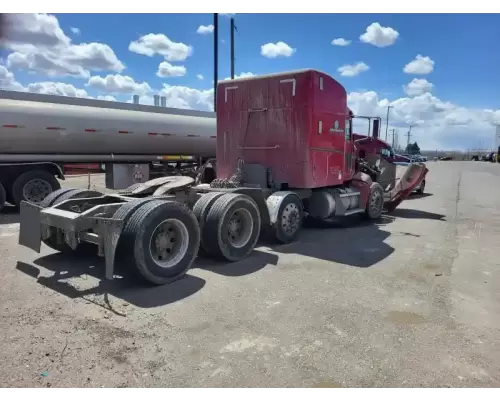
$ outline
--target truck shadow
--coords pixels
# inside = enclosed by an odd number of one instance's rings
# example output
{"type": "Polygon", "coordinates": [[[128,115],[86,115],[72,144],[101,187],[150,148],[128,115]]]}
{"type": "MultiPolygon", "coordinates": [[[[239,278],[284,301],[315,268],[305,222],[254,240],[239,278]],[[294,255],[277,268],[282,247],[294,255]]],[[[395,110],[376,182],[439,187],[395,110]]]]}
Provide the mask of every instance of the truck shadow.
{"type": "Polygon", "coordinates": [[[327,223],[307,219],[305,223],[306,229],[302,233],[299,241],[284,245],[276,245],[271,247],[274,251],[284,254],[295,254],[323,260],[352,267],[365,268],[373,266],[388,257],[394,252],[394,248],[384,241],[392,234],[381,228],[393,222],[393,218],[384,216],[377,222],[367,221],[355,216],[327,223]]]}
{"type": "Polygon", "coordinates": [[[8,205],[5,205],[3,209],[0,212],[0,225],[19,223],[20,219],[19,211],[16,207],[8,205]]]}
{"type": "MultiPolygon", "coordinates": [[[[263,247],[255,250],[247,259],[235,263],[219,262],[199,257],[192,268],[199,268],[229,277],[239,277],[254,273],[266,267],[278,265],[280,255],[293,255],[306,256],[352,267],[365,268],[373,266],[394,253],[394,248],[385,242],[391,233],[382,229],[397,218],[421,218],[437,220],[444,220],[444,215],[409,209],[397,209],[389,215],[384,215],[377,222],[367,221],[355,216],[327,224],[307,220],[303,231],[298,241],[285,245],[274,245],[264,241],[258,244],[263,247]]],[[[162,286],[147,286],[125,273],[112,281],[106,280],[104,276],[104,261],[99,257],[77,258],[70,258],[66,255],[55,253],[35,259],[34,265],[18,261],[16,269],[36,279],[39,284],[73,299],[82,298],[112,311],[110,307],[96,301],[95,296],[104,295],[105,300],[109,294],[141,308],[151,308],[171,304],[186,298],[200,291],[206,284],[206,280],[188,273],[181,279],[171,284],[162,286]],[[82,289],[89,277],[99,282],[93,287],[82,289]],[[54,273],[50,276],[41,276],[41,267],[54,273]]]]}
{"type": "Polygon", "coordinates": [[[425,193],[421,194],[416,193],[409,196],[405,199],[405,201],[409,200],[413,200],[420,199],[432,196],[434,195],[431,193],[427,193],[423,192],[425,193]]]}
{"type": "MultiPolygon", "coordinates": [[[[117,276],[111,281],[105,279],[105,269],[104,260],[96,256],[72,258],[60,253],[54,253],[34,260],[34,265],[19,261],[17,262],[16,269],[36,279],[38,283],[48,288],[73,299],[80,298],[95,303],[92,297],[103,295],[111,295],[141,308],[150,308],[168,305],[184,299],[196,293],[205,286],[206,280],[188,273],[183,278],[168,285],[158,286],[149,285],[125,272],[120,268],[116,268],[117,276]],[[87,288],[79,288],[92,278],[98,281],[97,285],[87,288]],[[49,276],[41,276],[41,267],[53,273],[49,276]]],[[[255,250],[250,258],[243,261],[231,264],[214,262],[202,259],[197,259],[193,268],[200,268],[210,270],[223,275],[232,276],[240,276],[253,273],[272,263],[276,264],[278,259],[276,255],[270,254],[255,250]],[[222,271],[225,265],[226,271],[222,271]]]]}

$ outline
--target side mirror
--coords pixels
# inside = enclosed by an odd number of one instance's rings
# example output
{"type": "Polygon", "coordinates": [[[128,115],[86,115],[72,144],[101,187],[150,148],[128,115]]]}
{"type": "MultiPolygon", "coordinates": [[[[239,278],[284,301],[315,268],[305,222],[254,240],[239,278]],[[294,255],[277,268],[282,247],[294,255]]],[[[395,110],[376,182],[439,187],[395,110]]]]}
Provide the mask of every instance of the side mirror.
{"type": "Polygon", "coordinates": [[[380,119],[374,119],[373,121],[372,136],[373,138],[377,138],[379,137],[380,127],[380,119]]]}

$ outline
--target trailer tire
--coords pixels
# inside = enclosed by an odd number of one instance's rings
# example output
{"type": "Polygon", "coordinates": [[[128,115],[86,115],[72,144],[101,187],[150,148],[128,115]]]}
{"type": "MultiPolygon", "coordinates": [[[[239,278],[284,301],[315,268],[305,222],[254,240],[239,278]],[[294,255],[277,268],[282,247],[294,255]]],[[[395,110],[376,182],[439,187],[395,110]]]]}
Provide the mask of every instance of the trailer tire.
{"type": "Polygon", "coordinates": [[[55,176],[48,172],[43,170],[31,170],[20,175],[14,182],[12,186],[12,200],[14,206],[19,207],[22,200],[27,201],[38,205],[48,195],[54,191],[60,189],[60,185],[55,176]]]}
{"type": "Polygon", "coordinates": [[[370,187],[369,195],[366,206],[365,215],[369,220],[380,218],[384,209],[384,192],[382,187],[378,182],[373,182],[370,187]]]}
{"type": "Polygon", "coordinates": [[[423,179],[421,183],[419,188],[418,188],[416,192],[420,195],[424,194],[425,188],[425,179],[423,179]]]}
{"type": "Polygon", "coordinates": [[[202,233],[205,246],[210,249],[210,253],[218,258],[233,262],[241,260],[247,257],[253,250],[260,236],[261,224],[261,219],[259,209],[254,200],[248,196],[241,194],[237,194],[227,193],[217,199],[209,210],[202,233]]]}
{"type": "Polygon", "coordinates": [[[278,207],[278,210],[270,210],[270,215],[272,211],[276,211],[276,221],[270,225],[268,232],[268,237],[274,241],[276,241],[280,244],[288,244],[296,240],[300,232],[304,216],[303,204],[299,197],[294,194],[289,194],[284,197],[282,197],[280,202],[276,205],[269,201],[271,199],[272,195],[267,200],[268,207],[278,207]]]}
{"type": "MultiPolygon", "coordinates": [[[[39,205],[45,208],[59,204],[67,200],[79,198],[92,197],[97,197],[102,195],[102,193],[92,190],[78,189],[59,189],[47,196],[39,205]]],[[[56,240],[56,236],[53,235],[48,238],[43,240],[43,243],[54,250],[68,254],[72,253],[76,255],[83,256],[95,254],[97,248],[95,244],[84,242],[79,243],[76,249],[72,249],[66,242],[61,243],[56,240]]]]}
{"type": "Polygon", "coordinates": [[[209,246],[205,243],[203,235],[204,227],[208,213],[216,200],[226,193],[220,192],[212,192],[204,195],[196,202],[193,208],[193,212],[198,221],[199,226],[201,234],[200,249],[199,251],[201,256],[207,256],[212,254],[209,246]]]}
{"type": "Polygon", "coordinates": [[[2,184],[0,182],[0,211],[2,210],[5,204],[6,200],[6,192],[2,184]]]}

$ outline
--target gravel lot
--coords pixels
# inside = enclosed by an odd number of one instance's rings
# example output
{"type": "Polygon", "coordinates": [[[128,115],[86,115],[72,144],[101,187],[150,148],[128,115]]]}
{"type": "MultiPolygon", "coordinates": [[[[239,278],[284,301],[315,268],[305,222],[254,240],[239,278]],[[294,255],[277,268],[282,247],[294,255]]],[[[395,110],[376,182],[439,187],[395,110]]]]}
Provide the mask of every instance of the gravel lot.
{"type": "MultiPolygon", "coordinates": [[[[266,387],[479,386],[496,387],[500,385],[500,266],[495,249],[500,241],[500,165],[480,162],[431,162],[425,196],[408,200],[377,225],[362,224],[355,218],[338,227],[305,230],[300,242],[272,248],[260,247],[247,261],[231,264],[216,264],[201,259],[183,280],[163,287],[145,287],[121,278],[110,284],[102,284],[104,269],[100,259],[73,259],[56,254],[44,246],[40,255],[17,245],[18,217],[12,210],[0,215],[0,266],[3,280],[0,291],[0,387],[125,387],[132,386],[165,387],[266,387]]],[[[85,187],[86,177],[67,179],[64,186],[85,187]]],[[[104,177],[92,175],[92,184],[100,188],[104,177]]]]}

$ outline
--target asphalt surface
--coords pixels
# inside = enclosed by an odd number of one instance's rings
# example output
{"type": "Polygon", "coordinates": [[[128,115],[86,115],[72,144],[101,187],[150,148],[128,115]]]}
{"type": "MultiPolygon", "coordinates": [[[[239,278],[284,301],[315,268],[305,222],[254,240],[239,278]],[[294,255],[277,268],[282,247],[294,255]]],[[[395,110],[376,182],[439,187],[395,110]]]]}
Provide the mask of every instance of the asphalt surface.
{"type": "MultiPolygon", "coordinates": [[[[500,236],[500,165],[480,162],[430,162],[426,196],[411,198],[378,224],[362,224],[355,218],[339,226],[305,230],[299,243],[271,248],[261,246],[247,261],[231,264],[215,264],[201,259],[183,280],[163,287],[146,288],[126,279],[117,279],[112,285],[102,285],[103,265],[99,259],[73,259],[56,254],[44,246],[40,255],[17,245],[18,217],[12,210],[0,215],[0,265],[2,277],[0,289],[0,386],[5,387],[102,387],[148,386],[153,387],[317,387],[500,386],[500,266],[497,249],[500,236]]],[[[64,185],[85,187],[86,178],[70,178],[64,185]]],[[[97,188],[103,183],[102,176],[91,177],[97,188]]]]}

